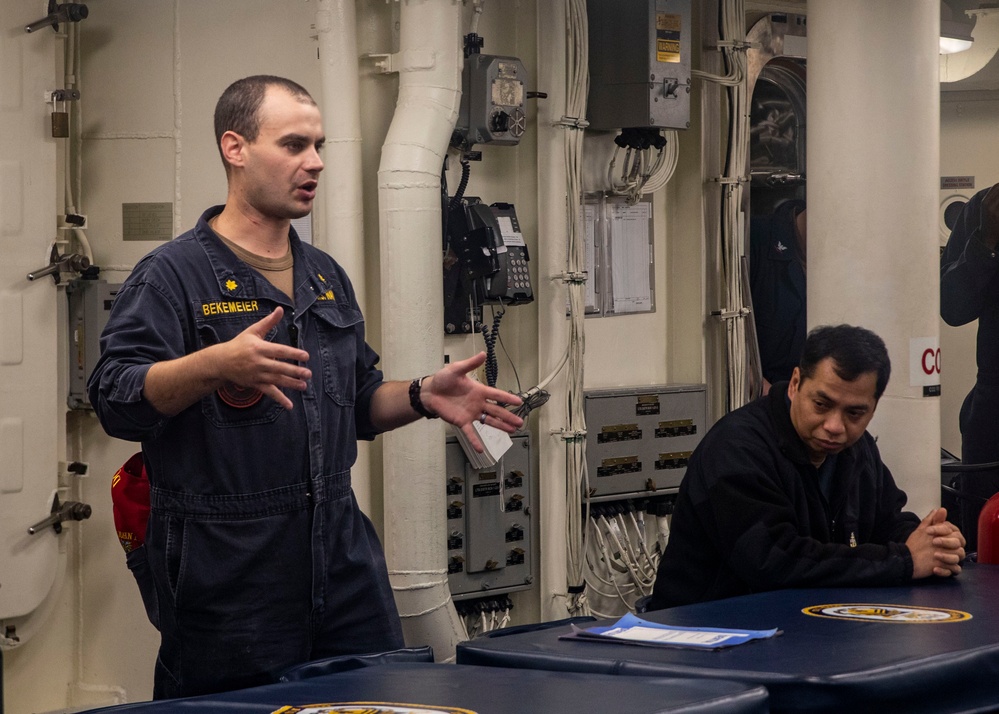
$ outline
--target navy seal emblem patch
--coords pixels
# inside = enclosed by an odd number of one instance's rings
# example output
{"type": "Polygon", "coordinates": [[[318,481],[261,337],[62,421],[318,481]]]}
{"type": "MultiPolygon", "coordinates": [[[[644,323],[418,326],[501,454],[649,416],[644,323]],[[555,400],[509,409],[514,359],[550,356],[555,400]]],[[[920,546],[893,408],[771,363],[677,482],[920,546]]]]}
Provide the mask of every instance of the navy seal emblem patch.
{"type": "Polygon", "coordinates": [[[313,704],[301,706],[286,706],[274,711],[272,714],[476,714],[476,712],[462,708],[421,705],[380,703],[374,702],[350,702],[346,703],[313,704]]]}
{"type": "Polygon", "coordinates": [[[803,613],[811,616],[858,621],[874,621],[912,624],[921,623],[935,623],[958,622],[972,619],[972,615],[966,612],[948,609],[889,604],[863,603],[852,603],[848,604],[832,604],[811,606],[803,609],[803,613]]]}

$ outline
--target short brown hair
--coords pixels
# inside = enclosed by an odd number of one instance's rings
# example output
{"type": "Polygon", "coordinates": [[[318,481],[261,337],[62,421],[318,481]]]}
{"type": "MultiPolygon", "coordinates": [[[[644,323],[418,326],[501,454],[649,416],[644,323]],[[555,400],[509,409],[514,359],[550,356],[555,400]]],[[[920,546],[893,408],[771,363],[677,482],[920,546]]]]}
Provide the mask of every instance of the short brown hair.
{"type": "MultiPolygon", "coordinates": [[[[238,80],[229,85],[220,97],[216,105],[214,116],[214,124],[216,143],[221,155],[221,138],[226,131],[233,131],[251,142],[255,141],[259,133],[259,109],[269,86],[279,86],[301,101],[315,106],[316,102],[305,88],[291,80],[273,75],[255,75],[238,80]]],[[[228,164],[223,158],[223,162],[228,170],[228,164]]]]}

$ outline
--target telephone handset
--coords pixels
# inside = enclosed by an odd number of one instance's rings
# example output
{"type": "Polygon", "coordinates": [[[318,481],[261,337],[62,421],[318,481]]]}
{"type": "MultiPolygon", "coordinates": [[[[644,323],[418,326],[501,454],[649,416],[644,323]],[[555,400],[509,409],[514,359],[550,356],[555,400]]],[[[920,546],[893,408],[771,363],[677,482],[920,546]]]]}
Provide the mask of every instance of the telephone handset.
{"type": "Polygon", "coordinates": [[[471,282],[474,299],[477,304],[500,303],[507,305],[526,304],[534,299],[528,269],[529,255],[513,205],[508,203],[483,204],[477,197],[462,198],[449,209],[448,227],[449,241],[462,266],[463,277],[471,282]]]}
{"type": "Polygon", "coordinates": [[[500,302],[509,305],[527,304],[533,300],[533,291],[530,280],[528,267],[529,255],[513,204],[496,202],[489,206],[495,221],[494,236],[499,267],[496,273],[486,279],[486,300],[500,302]]]}

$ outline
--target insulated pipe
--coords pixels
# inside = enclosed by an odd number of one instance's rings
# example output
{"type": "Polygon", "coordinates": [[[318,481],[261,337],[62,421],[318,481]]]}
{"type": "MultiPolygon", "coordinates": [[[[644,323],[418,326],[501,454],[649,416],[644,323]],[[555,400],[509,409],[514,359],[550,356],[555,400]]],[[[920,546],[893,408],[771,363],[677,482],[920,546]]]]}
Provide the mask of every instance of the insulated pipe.
{"type": "Polygon", "coordinates": [[[939,97],[938,74],[939,0],[810,0],[808,11],[808,203],[807,290],[808,326],[846,322],[870,328],[885,340],[893,364],[892,376],[870,428],[897,482],[909,494],[908,508],[923,516],[940,502],[940,398],[924,395],[918,372],[921,353],[939,343],[939,241],[937,231],[939,144],[939,97]]]}
{"type": "MultiPolygon", "coordinates": [[[[565,1],[540,3],[537,9],[538,85],[547,89],[548,99],[538,104],[538,182],[539,186],[538,231],[545,239],[538,242],[538,318],[539,374],[550,374],[563,356],[569,340],[569,323],[566,317],[567,293],[563,283],[548,278],[565,273],[567,251],[567,174],[563,135],[566,129],[556,124],[562,117],[566,103],[566,33],[553,30],[567,26],[565,1]]],[[[566,618],[567,559],[566,554],[566,454],[564,442],[551,434],[563,428],[568,422],[566,399],[552,397],[539,412],[539,472],[545,476],[539,479],[540,533],[540,569],[541,613],[545,621],[566,618]]],[[[561,373],[548,388],[553,395],[564,394],[567,386],[565,376],[561,373]]]]}
{"type": "MultiPolygon", "coordinates": [[[[390,59],[399,76],[399,93],[396,110],[383,145],[378,179],[383,327],[382,344],[386,377],[406,380],[441,368],[444,345],[442,285],[440,174],[459,108],[461,80],[461,3],[456,0],[410,0],[401,4],[399,52],[390,59]]],[[[431,645],[439,662],[453,659],[457,642],[464,638],[464,629],[451,600],[447,581],[446,542],[445,453],[445,434],[440,421],[421,420],[413,425],[384,435],[385,543],[390,576],[408,645],[431,645]]]]}
{"type": "MultiPolygon", "coordinates": [[[[315,22],[319,40],[321,91],[321,107],[326,138],[324,162],[326,175],[319,185],[323,194],[322,229],[314,233],[316,246],[334,256],[349,275],[362,310],[365,304],[365,281],[360,104],[359,95],[359,69],[356,36],[356,13],[354,0],[318,0],[315,22]]],[[[351,470],[352,485],[359,504],[363,511],[370,513],[371,500],[370,443],[358,442],[357,458],[351,470]]]]}

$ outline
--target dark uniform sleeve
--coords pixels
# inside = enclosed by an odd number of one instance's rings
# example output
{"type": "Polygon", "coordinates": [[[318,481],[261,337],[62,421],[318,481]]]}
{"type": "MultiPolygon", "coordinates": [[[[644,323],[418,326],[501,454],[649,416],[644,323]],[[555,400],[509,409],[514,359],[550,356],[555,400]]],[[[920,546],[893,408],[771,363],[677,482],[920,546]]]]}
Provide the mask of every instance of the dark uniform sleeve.
{"type": "Polygon", "coordinates": [[[366,342],[364,338],[363,322],[358,329],[358,356],[356,366],[356,377],[357,391],[355,397],[355,423],[358,439],[372,440],[381,432],[373,425],[371,417],[371,401],[375,392],[383,383],[383,374],[376,366],[379,360],[379,356],[366,342]]]}
{"type": "Polygon", "coordinates": [[[999,259],[994,251],[988,249],[982,240],[985,219],[981,203],[989,189],[985,189],[975,194],[960,214],[941,257],[941,267],[940,306],[941,316],[949,325],[958,326],[966,324],[978,318],[982,312],[986,297],[990,294],[988,287],[999,271],[999,259]]]}
{"type": "Polygon", "coordinates": [[[101,337],[101,356],[88,381],[89,400],[108,435],[127,440],[136,441],[155,437],[166,424],[168,418],[158,412],[143,396],[144,381],[149,368],[156,362],[178,358],[186,354],[180,307],[167,291],[148,280],[151,261],[148,257],[140,263],[114,299],[109,318],[101,337]]]}
{"type": "MultiPolygon", "coordinates": [[[[355,339],[355,374],[354,417],[357,439],[371,441],[382,432],[374,426],[371,416],[371,400],[376,390],[383,384],[384,374],[377,366],[381,358],[366,341],[365,321],[363,319],[354,325],[355,339]]],[[[338,264],[334,268],[350,302],[360,313],[353,287],[345,271],[338,264]]]]}

